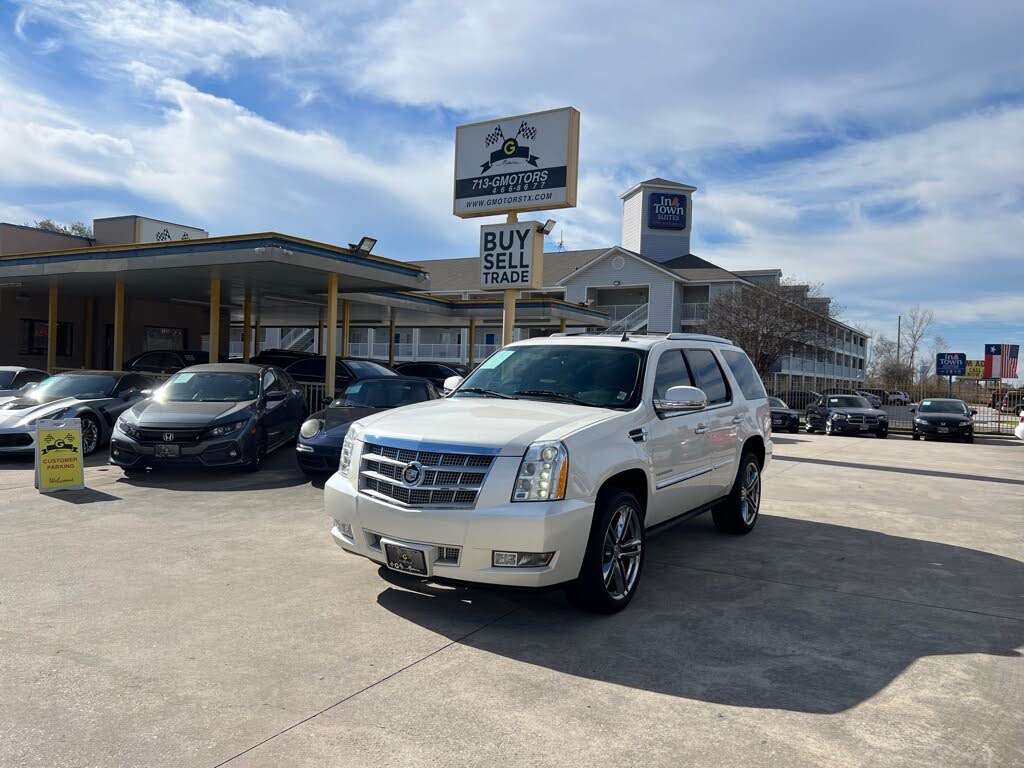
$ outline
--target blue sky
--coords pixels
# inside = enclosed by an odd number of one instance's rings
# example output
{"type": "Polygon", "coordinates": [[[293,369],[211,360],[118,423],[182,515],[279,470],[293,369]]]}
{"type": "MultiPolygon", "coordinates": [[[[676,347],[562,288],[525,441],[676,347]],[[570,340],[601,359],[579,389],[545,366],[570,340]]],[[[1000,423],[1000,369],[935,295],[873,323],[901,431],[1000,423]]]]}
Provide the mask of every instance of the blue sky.
{"type": "Polygon", "coordinates": [[[44,216],[66,221],[132,212],[202,226],[214,235],[271,229],[342,244],[372,233],[382,254],[416,261],[475,253],[478,222],[457,220],[449,210],[455,124],[570,104],[582,111],[579,207],[552,214],[569,249],[610,245],[620,241],[620,191],[654,174],[695,184],[693,252],[727,268],[781,267],[788,276],[822,284],[844,309],[845,319],[876,334],[894,335],[896,316],[917,304],[933,309],[948,349],[979,357],[984,343],[1024,343],[1024,16],[1017,2],[954,3],[648,2],[458,2],[350,0],[344,4],[93,0],[0,1],[0,219],[20,223],[44,216]]]}

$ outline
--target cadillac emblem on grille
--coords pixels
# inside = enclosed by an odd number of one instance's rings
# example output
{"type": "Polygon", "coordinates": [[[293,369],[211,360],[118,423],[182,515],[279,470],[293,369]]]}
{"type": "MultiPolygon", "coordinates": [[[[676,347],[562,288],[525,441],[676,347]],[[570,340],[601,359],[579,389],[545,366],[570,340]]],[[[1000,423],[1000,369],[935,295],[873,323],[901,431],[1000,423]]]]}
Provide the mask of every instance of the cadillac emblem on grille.
{"type": "Polygon", "coordinates": [[[414,461],[406,465],[402,471],[402,481],[409,486],[414,486],[418,485],[422,482],[424,475],[422,465],[418,462],[414,461]]]}
{"type": "Polygon", "coordinates": [[[170,432],[166,432],[162,434],[162,438],[164,442],[172,442],[175,438],[174,433],[170,432]]]}

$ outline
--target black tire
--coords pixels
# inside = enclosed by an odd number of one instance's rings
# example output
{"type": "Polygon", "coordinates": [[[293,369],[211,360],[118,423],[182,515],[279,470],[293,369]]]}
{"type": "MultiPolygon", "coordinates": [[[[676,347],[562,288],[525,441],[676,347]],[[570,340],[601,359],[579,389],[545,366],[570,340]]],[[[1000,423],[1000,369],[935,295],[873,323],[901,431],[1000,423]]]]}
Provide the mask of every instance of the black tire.
{"type": "Polygon", "coordinates": [[[974,438],[973,434],[971,434],[965,437],[964,438],[964,442],[967,443],[972,443],[974,442],[974,438]]]}
{"type": "Polygon", "coordinates": [[[810,434],[815,432],[815,429],[808,423],[805,427],[805,431],[810,434]]]}
{"type": "Polygon", "coordinates": [[[245,471],[254,473],[261,470],[266,454],[266,438],[264,433],[261,429],[257,434],[254,454],[250,459],[243,467],[245,471]]]}
{"type": "Polygon", "coordinates": [[[911,437],[912,437],[912,440],[916,441],[920,439],[920,435],[913,433],[911,437]]]}
{"type": "Polygon", "coordinates": [[[795,427],[789,428],[789,433],[793,434],[797,434],[799,431],[799,426],[795,427]]]}
{"type": "Polygon", "coordinates": [[[876,433],[877,437],[881,439],[884,439],[888,437],[888,433],[887,431],[884,431],[876,433]]]}
{"type": "Polygon", "coordinates": [[[101,433],[98,420],[93,416],[89,414],[82,414],[80,417],[81,421],[82,439],[82,456],[91,456],[98,450],[101,440],[101,433]]]}
{"type": "Polygon", "coordinates": [[[753,452],[745,451],[742,456],[733,487],[728,497],[711,511],[715,526],[722,531],[734,534],[746,534],[753,530],[758,518],[761,495],[761,462],[753,452]]]}
{"type": "Polygon", "coordinates": [[[635,496],[628,491],[612,488],[599,494],[584,559],[578,578],[565,587],[570,600],[587,610],[607,614],[618,612],[629,604],[638,590],[643,568],[645,553],[644,510],[635,496]],[[620,522],[624,523],[622,530],[616,533],[620,522]]]}

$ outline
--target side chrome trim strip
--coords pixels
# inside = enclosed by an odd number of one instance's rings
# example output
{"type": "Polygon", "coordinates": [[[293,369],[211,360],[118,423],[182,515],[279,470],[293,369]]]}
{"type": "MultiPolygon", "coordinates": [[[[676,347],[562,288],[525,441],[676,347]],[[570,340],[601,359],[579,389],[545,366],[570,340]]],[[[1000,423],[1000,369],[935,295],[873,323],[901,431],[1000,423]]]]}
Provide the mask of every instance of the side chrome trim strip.
{"type": "Polygon", "coordinates": [[[709,466],[698,470],[669,478],[656,483],[656,491],[703,475],[713,471],[715,467],[709,466]]]}

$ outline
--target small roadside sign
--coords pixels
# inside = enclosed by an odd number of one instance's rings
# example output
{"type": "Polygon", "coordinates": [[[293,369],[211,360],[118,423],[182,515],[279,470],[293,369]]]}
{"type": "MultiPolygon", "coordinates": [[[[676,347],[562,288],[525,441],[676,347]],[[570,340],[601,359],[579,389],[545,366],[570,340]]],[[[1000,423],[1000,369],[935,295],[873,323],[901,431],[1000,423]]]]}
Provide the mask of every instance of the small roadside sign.
{"type": "Polygon", "coordinates": [[[81,419],[45,420],[37,420],[35,467],[35,484],[40,493],[50,493],[62,490],[75,490],[84,488],[84,460],[82,454],[81,419]]]}
{"type": "Polygon", "coordinates": [[[541,224],[535,221],[520,222],[482,226],[480,234],[480,252],[481,288],[485,290],[538,289],[542,287],[543,259],[543,236],[537,233],[541,224]]]}

